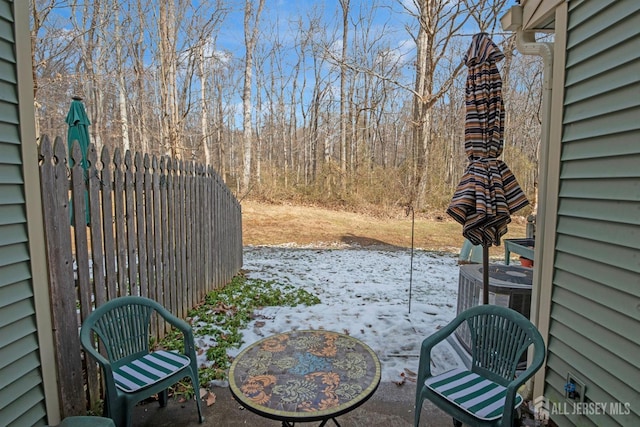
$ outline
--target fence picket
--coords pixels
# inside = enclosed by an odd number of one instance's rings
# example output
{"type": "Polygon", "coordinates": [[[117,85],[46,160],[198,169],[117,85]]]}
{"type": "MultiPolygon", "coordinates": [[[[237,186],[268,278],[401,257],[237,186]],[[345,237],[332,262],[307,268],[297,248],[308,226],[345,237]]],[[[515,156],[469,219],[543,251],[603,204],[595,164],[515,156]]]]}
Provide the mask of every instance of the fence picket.
{"type": "Polygon", "coordinates": [[[101,203],[100,199],[101,185],[101,180],[100,173],[97,168],[97,154],[95,150],[95,146],[92,145],[87,151],[87,159],[89,163],[89,167],[86,174],[88,189],[90,213],[90,232],[91,254],[90,254],[93,282],[92,286],[94,290],[94,303],[96,307],[103,304],[107,299],[107,293],[105,277],[105,264],[103,244],[101,203]]]}
{"type": "Polygon", "coordinates": [[[142,163],[142,158],[141,153],[135,153],[134,158],[135,171],[134,175],[135,179],[135,213],[137,234],[138,246],[138,268],[139,276],[138,278],[140,291],[140,295],[144,297],[148,297],[148,281],[147,258],[146,232],[145,221],[144,192],[144,169],[142,163]]]}
{"type": "MultiPolygon", "coordinates": [[[[194,280],[194,273],[193,262],[194,258],[193,247],[196,236],[193,228],[194,222],[193,215],[185,216],[185,234],[192,237],[185,240],[187,244],[187,258],[185,274],[186,274],[189,292],[187,302],[187,307],[193,307],[196,303],[195,295],[196,291],[194,280]]],[[[194,213],[192,201],[193,201],[194,187],[194,179],[193,162],[187,162],[186,169],[187,173],[186,180],[186,186],[185,199],[186,212],[194,213]]]]}
{"type": "MultiPolygon", "coordinates": [[[[169,177],[166,173],[167,158],[163,156],[159,162],[159,174],[156,175],[157,178],[160,209],[159,219],[157,223],[162,231],[161,237],[162,259],[160,265],[162,266],[161,275],[161,285],[163,301],[163,305],[174,313],[174,307],[171,298],[171,285],[169,279],[170,266],[169,259],[169,249],[170,245],[169,238],[170,229],[169,224],[167,200],[168,183],[169,177]]],[[[164,331],[168,333],[168,324],[164,331]]]]}
{"type": "Polygon", "coordinates": [[[125,215],[126,209],[126,204],[124,196],[124,191],[125,179],[123,170],[125,167],[120,150],[116,149],[114,153],[113,162],[113,178],[114,182],[113,186],[114,192],[113,196],[115,212],[115,221],[117,262],[116,266],[117,270],[118,286],[118,296],[128,295],[128,245],[126,229],[126,219],[125,215]]]}
{"type": "MultiPolygon", "coordinates": [[[[174,186],[174,163],[171,158],[166,158],[166,166],[167,178],[166,182],[167,190],[166,203],[167,211],[167,243],[169,248],[177,247],[175,239],[176,214],[175,209],[174,186]]],[[[170,303],[173,313],[179,314],[177,299],[176,263],[177,249],[167,254],[168,260],[169,271],[167,275],[170,303]]]]}
{"type": "Polygon", "coordinates": [[[125,215],[126,221],[127,251],[127,257],[128,261],[127,266],[128,277],[127,292],[123,293],[126,295],[140,295],[140,290],[138,278],[138,268],[139,262],[138,258],[137,235],[135,224],[136,213],[134,209],[135,191],[135,185],[131,151],[126,151],[124,160],[125,172],[124,199],[125,197],[126,211],[125,215]]]}
{"type": "Polygon", "coordinates": [[[183,189],[182,184],[183,178],[181,168],[181,162],[177,159],[174,164],[174,190],[175,218],[175,238],[176,246],[180,246],[181,250],[176,252],[175,266],[176,294],[176,301],[178,312],[180,317],[185,317],[184,306],[184,292],[183,269],[182,269],[185,244],[184,237],[182,233],[182,226],[184,213],[183,206],[183,189]]]}
{"type": "MultiPolygon", "coordinates": [[[[160,177],[157,159],[154,155],[150,161],[153,172],[150,176],[151,181],[151,193],[149,197],[153,207],[153,212],[152,214],[153,222],[151,238],[153,241],[153,254],[154,290],[155,300],[164,306],[164,298],[162,286],[162,230],[161,225],[162,219],[160,216],[160,198],[159,181],[160,177]]],[[[164,337],[164,326],[159,321],[157,333],[159,338],[164,337]]]]}
{"type": "Polygon", "coordinates": [[[107,147],[103,147],[101,155],[102,169],[102,189],[101,193],[102,199],[103,230],[104,238],[105,270],[105,276],[107,295],[107,299],[112,299],[117,297],[117,289],[118,277],[116,276],[117,254],[117,249],[115,244],[114,225],[114,221],[113,186],[111,169],[111,165],[109,161],[109,152],[107,147]]]}
{"type": "MultiPolygon", "coordinates": [[[[142,162],[143,166],[143,195],[144,213],[143,217],[145,225],[145,233],[144,231],[146,254],[147,261],[146,265],[147,273],[148,292],[147,296],[152,299],[157,300],[156,292],[155,271],[154,273],[155,263],[154,236],[153,233],[153,206],[151,189],[152,187],[152,180],[150,170],[150,159],[148,154],[144,154],[142,162]]],[[[153,332],[155,335],[155,328],[153,332]]]]}

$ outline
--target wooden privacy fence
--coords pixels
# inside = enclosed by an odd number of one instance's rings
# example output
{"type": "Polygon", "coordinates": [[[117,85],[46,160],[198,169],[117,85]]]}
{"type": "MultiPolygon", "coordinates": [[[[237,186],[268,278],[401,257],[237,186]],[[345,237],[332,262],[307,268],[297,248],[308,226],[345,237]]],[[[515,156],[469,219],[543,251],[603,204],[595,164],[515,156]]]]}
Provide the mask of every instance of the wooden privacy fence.
{"type": "MultiPolygon", "coordinates": [[[[90,144],[87,156],[89,166],[85,172],[81,164],[81,150],[76,142],[73,148],[73,167],[68,168],[66,143],[59,137],[53,143],[44,135],[40,145],[40,168],[56,352],[63,416],[85,414],[88,400],[91,406],[100,399],[100,380],[97,366],[92,363],[83,364],[78,334],[79,326],[94,308],[115,297],[127,295],[140,295],[156,300],[177,316],[184,318],[188,310],[202,301],[206,293],[229,282],[242,266],[242,236],[241,209],[237,200],[212,168],[188,162],[136,153],[115,151],[112,157],[105,146],[99,160],[94,145],[90,144]]],[[[165,335],[165,325],[154,325],[152,332],[158,340],[165,335]]]]}

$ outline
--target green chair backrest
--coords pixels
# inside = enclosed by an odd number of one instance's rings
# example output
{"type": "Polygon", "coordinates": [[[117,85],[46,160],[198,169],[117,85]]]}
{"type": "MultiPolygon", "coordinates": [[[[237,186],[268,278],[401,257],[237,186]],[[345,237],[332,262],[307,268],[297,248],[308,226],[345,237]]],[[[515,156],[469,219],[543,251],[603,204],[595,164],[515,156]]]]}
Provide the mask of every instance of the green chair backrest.
{"type": "Polygon", "coordinates": [[[508,385],[515,377],[519,361],[530,345],[535,344],[534,362],[544,359],[544,342],[540,334],[532,323],[521,314],[509,308],[493,305],[481,305],[465,311],[466,322],[471,334],[472,366],[472,371],[504,386],[508,385]]]}
{"type": "Polygon", "coordinates": [[[102,342],[109,361],[116,366],[129,360],[149,353],[149,337],[150,319],[155,309],[151,301],[135,297],[126,297],[112,300],[95,310],[85,322],[87,327],[97,335],[102,342]]]}

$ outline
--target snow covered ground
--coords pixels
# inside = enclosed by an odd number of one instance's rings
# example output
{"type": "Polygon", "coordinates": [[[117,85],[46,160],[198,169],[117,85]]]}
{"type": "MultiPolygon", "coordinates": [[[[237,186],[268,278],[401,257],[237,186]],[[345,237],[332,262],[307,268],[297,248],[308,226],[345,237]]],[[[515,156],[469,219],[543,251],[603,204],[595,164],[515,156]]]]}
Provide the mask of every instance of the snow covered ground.
{"type": "MultiPolygon", "coordinates": [[[[243,332],[245,344],[233,356],[250,344],[266,336],[295,329],[324,329],[348,334],[361,340],[370,346],[379,357],[382,367],[382,381],[402,381],[417,372],[420,346],[423,339],[454,318],[456,313],[459,267],[455,255],[415,250],[412,261],[411,250],[352,249],[272,247],[244,247],[244,268],[250,278],[272,280],[302,288],[319,297],[322,304],[310,307],[268,307],[258,312],[256,317],[243,332]]],[[[446,341],[434,349],[432,372],[436,373],[462,366],[462,362],[452,347],[446,341]]]]}

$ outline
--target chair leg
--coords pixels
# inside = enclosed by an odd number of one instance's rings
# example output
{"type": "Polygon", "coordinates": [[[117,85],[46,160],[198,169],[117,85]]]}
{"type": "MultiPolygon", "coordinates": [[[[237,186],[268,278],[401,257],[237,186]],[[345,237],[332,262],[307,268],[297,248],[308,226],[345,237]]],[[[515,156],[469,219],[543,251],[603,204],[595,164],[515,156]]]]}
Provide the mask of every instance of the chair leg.
{"type": "Polygon", "coordinates": [[[204,417],[202,413],[201,406],[201,401],[202,399],[198,396],[196,396],[196,400],[199,418],[199,422],[202,423],[204,422],[204,417]]]}
{"type": "Polygon", "coordinates": [[[129,401],[124,408],[125,412],[124,415],[125,418],[123,426],[129,427],[133,427],[132,426],[133,408],[136,406],[137,402],[129,401]]]}
{"type": "Polygon", "coordinates": [[[453,418],[453,423],[454,427],[462,427],[462,422],[458,420],[455,418],[453,418]]]}
{"type": "Polygon", "coordinates": [[[514,413],[511,425],[514,427],[520,427],[524,425],[522,419],[521,408],[519,407],[514,412],[514,413]]]}
{"type": "Polygon", "coordinates": [[[124,402],[113,403],[109,404],[105,400],[105,408],[104,412],[103,417],[110,418],[113,420],[116,427],[127,427],[130,422],[129,412],[127,409],[127,404],[124,402]]]}
{"type": "Polygon", "coordinates": [[[202,413],[201,403],[202,399],[200,396],[199,383],[197,375],[197,369],[196,372],[192,378],[192,383],[194,386],[194,392],[198,413],[199,418],[199,422],[202,423],[204,422],[204,417],[202,413]]]}
{"type": "Polygon", "coordinates": [[[421,394],[420,395],[416,397],[416,401],[414,411],[414,427],[418,427],[419,426],[421,414],[422,406],[424,399],[421,394]]]}

